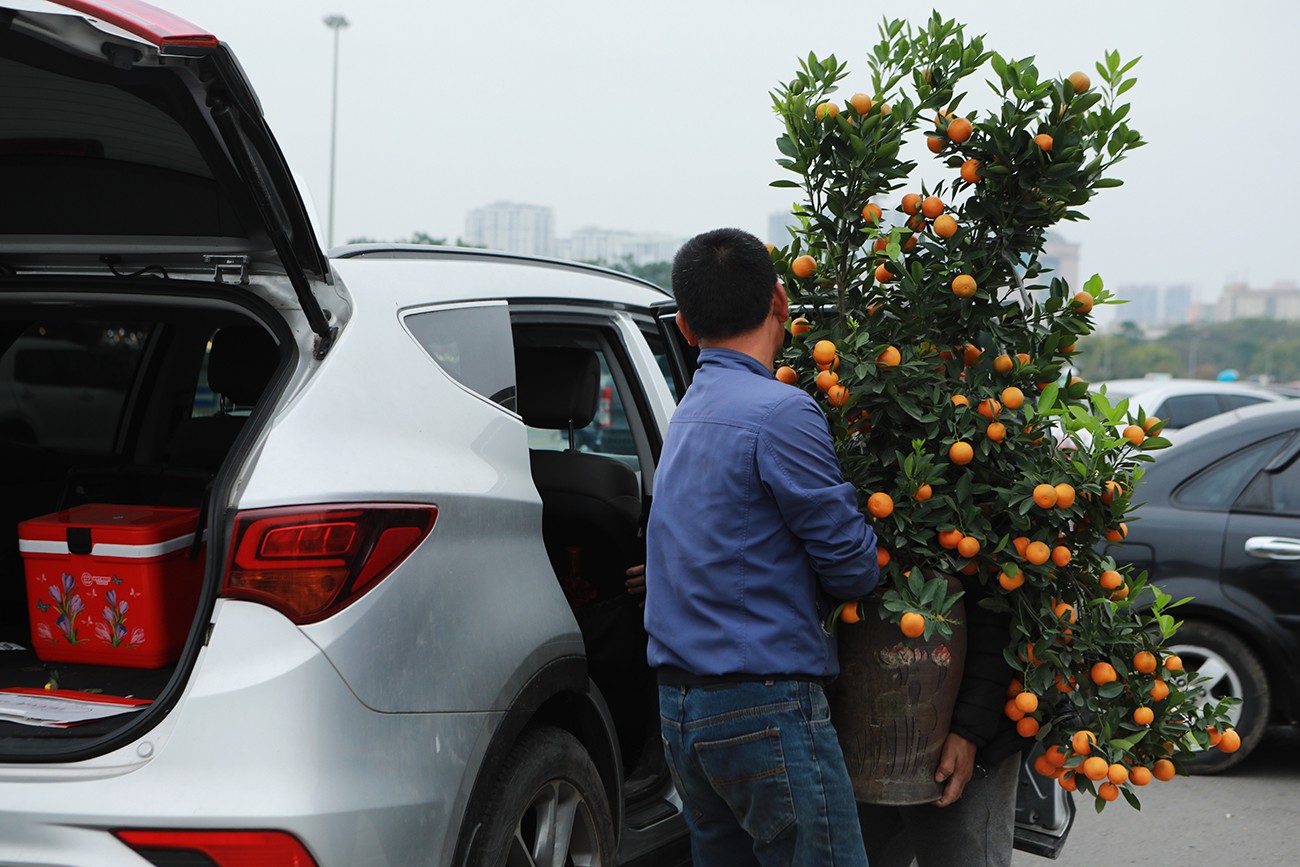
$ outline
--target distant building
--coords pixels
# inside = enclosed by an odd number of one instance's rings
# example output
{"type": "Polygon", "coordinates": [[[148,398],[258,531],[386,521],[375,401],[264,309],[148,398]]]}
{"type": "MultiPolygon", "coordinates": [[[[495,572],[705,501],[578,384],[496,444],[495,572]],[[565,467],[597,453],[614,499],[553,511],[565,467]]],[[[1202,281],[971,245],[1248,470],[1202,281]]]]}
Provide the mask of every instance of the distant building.
{"type": "Polygon", "coordinates": [[[1169,324],[1182,324],[1192,321],[1192,312],[1194,295],[1193,287],[1187,284],[1180,284],[1165,287],[1162,315],[1163,321],[1169,324]]]}
{"type": "Polygon", "coordinates": [[[492,249],[537,256],[553,256],[557,254],[553,208],[502,201],[472,210],[466,216],[465,240],[468,244],[492,249]]]}
{"type": "Polygon", "coordinates": [[[1270,289],[1253,289],[1242,283],[1234,283],[1226,286],[1216,306],[1215,321],[1249,318],[1265,318],[1279,320],[1300,320],[1300,287],[1293,283],[1281,283],[1270,289]]]}
{"type": "Polygon", "coordinates": [[[1143,285],[1121,285],[1114,290],[1118,298],[1126,303],[1115,308],[1115,316],[1117,320],[1147,326],[1153,325],[1161,321],[1160,305],[1161,297],[1160,287],[1150,284],[1143,285]]]}
{"type": "Polygon", "coordinates": [[[1049,233],[1046,237],[1040,261],[1044,268],[1050,268],[1052,273],[1044,276],[1045,278],[1058,277],[1066,281],[1072,290],[1071,295],[1083,289],[1079,281],[1079,244],[1073,243],[1054,233],[1049,233]]]}
{"type": "Polygon", "coordinates": [[[1193,316],[1203,318],[1203,311],[1193,304],[1193,288],[1186,284],[1159,286],[1152,284],[1121,284],[1115,291],[1118,298],[1128,303],[1116,308],[1116,320],[1123,322],[1131,322],[1147,328],[1172,327],[1193,321],[1193,316]]]}
{"type": "Polygon", "coordinates": [[[791,236],[787,228],[800,225],[797,217],[790,211],[772,213],[769,217],[766,241],[779,247],[785,247],[791,242],[791,236]]]}
{"type": "Polygon", "coordinates": [[[630,258],[633,264],[642,265],[657,262],[671,261],[684,240],[678,237],[661,234],[649,234],[592,227],[585,227],[574,232],[571,238],[564,242],[563,254],[568,258],[581,261],[603,262],[609,264],[622,262],[630,258]]]}

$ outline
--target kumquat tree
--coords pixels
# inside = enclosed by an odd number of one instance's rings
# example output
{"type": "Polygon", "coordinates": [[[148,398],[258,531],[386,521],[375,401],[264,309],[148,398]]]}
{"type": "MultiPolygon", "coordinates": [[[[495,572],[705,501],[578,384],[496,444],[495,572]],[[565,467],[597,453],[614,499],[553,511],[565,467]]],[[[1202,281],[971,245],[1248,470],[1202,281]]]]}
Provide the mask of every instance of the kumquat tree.
{"type": "MultiPolygon", "coordinates": [[[[807,57],[794,79],[771,94],[784,131],[777,142],[786,176],[773,185],[801,190],[790,244],[772,254],[798,312],[777,378],[809,391],[825,405],[846,477],[857,486],[880,540],[881,615],[910,638],[946,635],[953,596],[947,576],[964,573],[990,589],[982,604],[1010,614],[1007,660],[1020,676],[1008,686],[1007,712],[1022,736],[1044,742],[1037,769],[1067,789],[1094,794],[1098,811],[1121,795],[1138,808],[1135,788],[1173,777],[1195,750],[1235,750],[1241,742],[1227,724],[1228,702],[1204,699],[1194,674],[1163,649],[1176,632],[1175,601],[1101,551],[1125,536],[1142,464],[1164,445],[1160,421],[1065,378],[1078,338],[1093,332],[1093,305],[1117,302],[1096,275],[1077,291],[1043,265],[1045,232],[1060,221],[1087,219],[1081,209],[1101,190],[1121,186],[1111,170],[1144,141],[1127,123],[1131,62],[1107,52],[1095,75],[1043,76],[1032,58],[1007,60],[936,14],[921,28],[889,20],[867,59],[870,75],[847,100],[834,94],[854,79],[836,57],[807,57]],[[912,180],[918,164],[900,157],[904,145],[923,140],[939,165],[931,185],[912,180]],[[990,68],[993,107],[968,110],[963,81],[990,68]]],[[[854,602],[841,619],[861,616],[854,602]]]]}

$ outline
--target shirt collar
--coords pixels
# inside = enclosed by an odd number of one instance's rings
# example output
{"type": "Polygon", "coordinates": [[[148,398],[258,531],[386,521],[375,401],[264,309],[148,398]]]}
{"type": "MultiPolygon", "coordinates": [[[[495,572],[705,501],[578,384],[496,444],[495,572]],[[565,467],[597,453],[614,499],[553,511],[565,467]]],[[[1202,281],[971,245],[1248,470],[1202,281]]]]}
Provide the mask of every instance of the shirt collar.
{"type": "Polygon", "coordinates": [[[699,363],[701,367],[712,364],[728,369],[746,370],[770,378],[774,378],[774,373],[756,359],[744,353],[729,349],[717,348],[709,348],[700,350],[699,363]]]}

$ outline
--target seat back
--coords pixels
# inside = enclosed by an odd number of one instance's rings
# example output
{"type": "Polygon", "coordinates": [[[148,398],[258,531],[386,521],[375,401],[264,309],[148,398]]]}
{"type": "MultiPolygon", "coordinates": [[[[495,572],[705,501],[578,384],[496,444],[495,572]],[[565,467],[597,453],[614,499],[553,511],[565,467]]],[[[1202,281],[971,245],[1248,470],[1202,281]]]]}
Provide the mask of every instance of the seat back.
{"type": "MultiPolygon", "coordinates": [[[[625,570],[640,561],[638,533],[641,504],[639,484],[633,469],[614,459],[569,449],[561,451],[534,449],[530,451],[532,474],[543,504],[543,536],[552,565],[574,607],[625,593],[625,570]]],[[[599,360],[592,350],[569,348],[517,347],[516,352],[518,409],[526,424],[535,428],[566,431],[572,444],[572,431],[588,426],[595,416],[600,382],[599,360]]]]}
{"type": "Polygon", "coordinates": [[[262,328],[251,326],[223,327],[214,334],[208,358],[208,383],[212,391],[222,396],[222,409],[214,416],[186,419],[177,427],[164,450],[164,459],[168,464],[217,472],[246,421],[244,417],[230,414],[231,406],[252,406],[259,400],[278,364],[279,351],[272,337],[262,328]]]}

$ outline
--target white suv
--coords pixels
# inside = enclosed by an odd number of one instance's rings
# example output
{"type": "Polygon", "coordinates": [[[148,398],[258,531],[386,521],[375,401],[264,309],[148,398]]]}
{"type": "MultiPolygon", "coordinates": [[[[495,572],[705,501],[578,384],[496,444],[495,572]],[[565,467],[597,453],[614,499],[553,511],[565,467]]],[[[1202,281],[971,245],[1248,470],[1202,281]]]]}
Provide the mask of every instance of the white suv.
{"type": "MultiPolygon", "coordinates": [[[[203,30],[134,0],[0,0],[0,357],[48,349],[102,363],[105,373],[66,384],[105,392],[79,414],[52,368],[37,375],[47,397],[23,408],[41,418],[0,445],[0,862],[9,865],[265,864],[282,865],[612,864],[686,859],[685,826],[662,757],[638,598],[626,592],[624,570],[641,560],[640,542],[663,430],[687,375],[682,347],[667,335],[670,297],[655,286],[596,268],[460,249],[356,247],[323,254],[289,172],[232,53],[203,30]],[[70,620],[113,616],[118,632],[145,641],[110,584],[27,594],[17,524],[84,503],[195,508],[204,576],[197,603],[168,613],[184,649],[157,668],[48,659],[71,635],[35,628],[34,613],[62,604],[70,620]],[[136,710],[65,727],[23,717],[22,702],[57,698],[147,701],[136,710]],[[619,430],[619,437],[581,435],[591,424],[619,430]]],[[[109,645],[113,632],[85,625],[76,642],[109,645]]]]}

